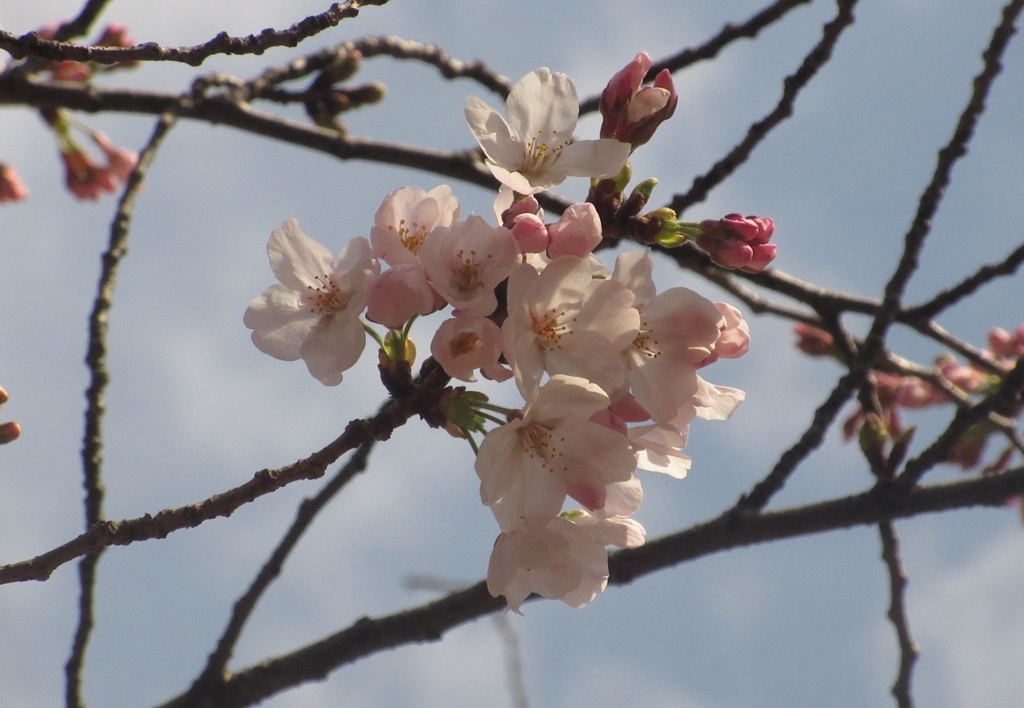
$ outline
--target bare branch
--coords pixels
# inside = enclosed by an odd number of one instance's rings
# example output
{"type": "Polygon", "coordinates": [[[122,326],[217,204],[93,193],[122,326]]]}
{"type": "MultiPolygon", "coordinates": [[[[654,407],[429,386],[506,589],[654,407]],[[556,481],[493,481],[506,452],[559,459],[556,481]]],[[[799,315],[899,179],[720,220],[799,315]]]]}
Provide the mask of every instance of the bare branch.
{"type": "Polygon", "coordinates": [[[285,561],[318,514],[355,475],[365,470],[367,461],[374,444],[372,440],[362,444],[348,461],[316,496],[304,500],[300,505],[293,523],[257,574],[250,586],[234,604],[232,613],[214,651],[210,654],[206,666],[193,684],[193,690],[202,690],[202,685],[211,681],[222,681],[225,674],[226,668],[246,622],[265,591],[281,572],[285,561]]]}
{"type": "Polygon", "coordinates": [[[0,566],[0,584],[30,580],[45,580],[59,567],[70,560],[112,545],[127,545],[135,542],[165,537],[174,531],[197,526],[211,519],[229,515],[245,504],[299,480],[317,479],[344,453],[370,440],[383,440],[414,415],[428,414],[436,403],[448,379],[440,367],[432,367],[415,384],[411,393],[402,398],[393,398],[372,418],[351,421],[339,437],[311,456],[281,468],[259,470],[249,482],[197,503],[123,521],[103,521],[92,526],[85,533],[62,545],[32,559],[0,566]]]}
{"type": "Polygon", "coordinates": [[[911,687],[912,670],[919,653],[911,634],[905,604],[905,593],[907,578],[899,555],[899,543],[894,524],[890,521],[884,521],[879,524],[879,530],[882,543],[882,558],[888,571],[890,591],[890,604],[887,615],[892,623],[896,632],[900,653],[898,674],[891,691],[897,702],[898,708],[913,708],[913,701],[911,687]]]}
{"type": "Polygon", "coordinates": [[[233,37],[223,32],[203,44],[190,47],[166,47],[150,42],[131,47],[113,47],[85,46],[59,41],[44,39],[34,32],[18,37],[0,30],[0,49],[5,50],[16,58],[32,57],[49,61],[72,61],[111,64],[133,61],[172,61],[198,66],[212,55],[259,55],[271,48],[283,46],[294,47],[306,39],[335,26],[343,20],[357,16],[361,7],[386,4],[387,0],[348,0],[343,3],[336,3],[322,13],[310,16],[283,30],[266,29],[259,33],[242,37],[233,37]]]}
{"type": "MultiPolygon", "coordinates": [[[[917,488],[903,495],[888,487],[878,487],[860,494],[801,507],[766,513],[726,513],[712,520],[632,549],[615,552],[609,559],[611,585],[623,585],[645,575],[724,550],[939,511],[979,505],[1002,506],[1008,498],[1024,493],[1024,468],[1018,468],[999,475],[917,488]]],[[[186,693],[163,704],[164,708],[228,708],[251,705],[272,695],[308,681],[324,679],[337,668],[377,652],[410,643],[440,640],[445,631],[501,609],[502,601],[489,595],[484,581],[419,607],[379,618],[364,617],[347,628],[297,650],[232,674],[220,685],[201,695],[186,693]]]]}
{"type": "MultiPolygon", "coordinates": [[[[90,383],[86,391],[86,405],[82,451],[85,521],[86,530],[103,519],[102,453],[103,437],[102,423],[105,410],[105,391],[110,378],[106,369],[108,316],[112,306],[117,270],[127,251],[127,237],[134,204],[146,173],[165,137],[175,122],[174,114],[169,113],[161,117],[126,181],[111,228],[108,246],[101,259],[102,267],[96,294],[89,320],[87,353],[85,359],[90,375],[90,383]]],[[[66,706],[81,706],[81,675],[86,650],[93,623],[93,604],[97,568],[102,548],[85,556],[79,564],[80,599],[78,624],[66,668],[66,706]]]]}
{"type": "Polygon", "coordinates": [[[837,0],[838,11],[835,17],[824,26],[821,40],[804,59],[797,71],[784,80],[782,97],[774,109],[765,117],[752,125],[743,140],[705,174],[696,178],[690,190],[685,194],[675,196],[670,204],[671,208],[680,214],[693,205],[704,200],[709,192],[724,180],[745,162],[756,146],[778,125],[792,114],[796,99],[801,91],[829,60],[841,35],[854,21],[853,8],[858,0],[837,0]]]}

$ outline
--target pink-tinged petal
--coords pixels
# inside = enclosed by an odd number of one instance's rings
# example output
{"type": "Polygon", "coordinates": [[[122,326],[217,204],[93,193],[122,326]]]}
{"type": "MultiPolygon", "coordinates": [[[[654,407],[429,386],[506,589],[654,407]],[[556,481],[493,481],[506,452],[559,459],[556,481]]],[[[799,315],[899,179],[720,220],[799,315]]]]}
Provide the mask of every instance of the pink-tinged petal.
{"type": "Polygon", "coordinates": [[[289,219],[272,232],[267,248],[268,255],[272,271],[280,282],[291,289],[302,292],[309,286],[315,285],[315,278],[325,276],[333,272],[333,257],[329,250],[321,244],[304,234],[295,219],[289,219]]]}
{"type": "Polygon", "coordinates": [[[523,456],[523,452],[518,431],[523,425],[521,420],[512,422],[489,431],[483,438],[474,466],[481,483],[480,492],[482,503],[488,506],[495,504],[513,487],[520,472],[520,466],[523,456]]]}
{"type": "Polygon", "coordinates": [[[628,480],[606,486],[606,499],[605,504],[598,515],[603,518],[629,516],[639,510],[643,499],[643,490],[639,478],[633,473],[628,480]]]}
{"type": "Polygon", "coordinates": [[[634,295],[634,307],[642,310],[656,295],[656,287],[653,280],[653,260],[648,249],[642,250],[632,250],[621,253],[616,259],[612,278],[627,287],[634,295]]]}
{"type": "Polygon", "coordinates": [[[547,253],[552,259],[565,255],[586,258],[602,240],[602,228],[600,218],[595,207],[589,203],[573,204],[566,210],[558,221],[546,230],[551,243],[547,246],[547,253]]]}
{"type": "Polygon", "coordinates": [[[740,389],[712,384],[698,377],[698,391],[693,400],[696,410],[696,416],[708,420],[723,420],[728,419],[745,399],[745,393],[740,389]]]}

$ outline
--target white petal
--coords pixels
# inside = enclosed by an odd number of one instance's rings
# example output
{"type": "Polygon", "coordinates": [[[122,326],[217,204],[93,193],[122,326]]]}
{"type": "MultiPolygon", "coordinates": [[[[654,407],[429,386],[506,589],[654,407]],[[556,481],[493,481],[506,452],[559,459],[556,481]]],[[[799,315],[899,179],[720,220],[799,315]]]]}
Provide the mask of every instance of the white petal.
{"type": "Polygon", "coordinates": [[[492,161],[509,169],[516,169],[523,164],[525,157],[525,150],[522,142],[498,112],[479,98],[472,96],[468,98],[464,113],[470,128],[487,157],[492,161]]]}
{"type": "Polygon", "coordinates": [[[556,164],[557,169],[569,176],[612,177],[620,172],[630,153],[630,145],[611,139],[601,139],[597,140],[583,140],[572,143],[563,150],[556,164]]]}
{"type": "Polygon", "coordinates": [[[352,367],[357,361],[365,346],[366,333],[358,319],[345,317],[341,314],[322,318],[310,332],[301,348],[301,355],[312,375],[324,384],[331,386],[338,385],[342,380],[343,372],[352,367]]]}
{"type": "Polygon", "coordinates": [[[308,285],[314,284],[313,278],[330,274],[333,268],[333,256],[326,247],[304,234],[295,219],[289,219],[272,232],[267,248],[270,264],[274,274],[282,284],[301,292],[305,291],[308,285]]]}

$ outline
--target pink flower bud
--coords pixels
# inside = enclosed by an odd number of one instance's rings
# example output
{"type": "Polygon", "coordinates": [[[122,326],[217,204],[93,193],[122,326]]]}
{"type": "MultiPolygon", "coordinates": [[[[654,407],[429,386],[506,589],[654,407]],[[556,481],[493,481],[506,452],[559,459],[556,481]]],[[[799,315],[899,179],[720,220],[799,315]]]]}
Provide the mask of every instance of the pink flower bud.
{"type": "Polygon", "coordinates": [[[76,146],[70,146],[60,153],[66,169],[65,181],[67,187],[76,198],[93,200],[98,198],[103,192],[114,192],[116,188],[116,182],[113,175],[106,169],[96,165],[88,155],[76,146]]]}
{"type": "Polygon", "coordinates": [[[519,247],[520,253],[541,253],[547,250],[549,243],[548,230],[541,217],[535,214],[527,213],[516,216],[511,224],[510,229],[519,247]]]}
{"type": "Polygon", "coordinates": [[[797,336],[797,348],[810,356],[832,356],[836,354],[835,344],[832,335],[823,330],[804,323],[798,323],[793,327],[793,331],[797,336]]]}
{"type": "Polygon", "coordinates": [[[543,213],[540,207],[539,203],[533,195],[529,195],[517,201],[515,201],[506,209],[502,212],[501,217],[502,225],[507,228],[511,229],[516,217],[525,214],[531,214],[543,218],[543,213]]]}
{"type": "Polygon", "coordinates": [[[29,195],[28,191],[17,172],[12,168],[4,164],[0,164],[0,203],[19,201],[26,199],[29,195]]]}
{"type": "Polygon", "coordinates": [[[1024,324],[1016,329],[1013,333],[1001,328],[995,328],[990,331],[988,335],[988,341],[990,349],[995,356],[1002,358],[1016,358],[1024,356],[1024,324]]]}
{"type": "Polygon", "coordinates": [[[715,263],[725,268],[741,270],[752,273],[760,272],[775,258],[777,245],[768,243],[774,231],[774,221],[767,217],[749,216],[745,217],[737,213],[731,213],[719,220],[704,220],[700,225],[703,231],[696,239],[696,245],[707,253],[715,263]]]}
{"type": "Polygon", "coordinates": [[[115,146],[103,133],[95,132],[91,135],[94,141],[104,154],[107,160],[106,170],[122,183],[126,182],[129,175],[138,161],[138,155],[133,151],[115,146]]]}
{"type": "Polygon", "coordinates": [[[549,244],[547,250],[549,257],[554,258],[566,255],[587,258],[601,241],[602,231],[600,218],[595,207],[589,203],[579,203],[571,206],[566,210],[558,222],[548,227],[549,244]]]}
{"type": "Polygon", "coordinates": [[[651,57],[645,52],[640,52],[633,60],[612,77],[602,94],[600,107],[603,118],[600,134],[602,138],[611,138],[630,143],[633,149],[648,142],[659,125],[674,113],[678,100],[671,74],[666,68],[655,77],[654,86],[642,87],[643,80],[653,64],[651,57]]]}
{"type": "Polygon", "coordinates": [[[16,422],[7,422],[0,424],[0,445],[7,444],[17,439],[21,433],[21,426],[16,422]]]}

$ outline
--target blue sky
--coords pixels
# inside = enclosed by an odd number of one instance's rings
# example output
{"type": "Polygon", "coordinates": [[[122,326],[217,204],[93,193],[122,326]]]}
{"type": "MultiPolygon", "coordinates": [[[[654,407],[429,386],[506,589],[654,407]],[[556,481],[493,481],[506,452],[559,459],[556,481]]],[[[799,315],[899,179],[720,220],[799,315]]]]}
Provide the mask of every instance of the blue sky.
{"type": "MultiPolygon", "coordinates": [[[[290,216],[335,252],[348,237],[366,235],[382,196],[403,184],[431,188],[445,180],[425,173],[335,159],[220,127],[180,125],[166,143],[140,197],[110,325],[111,370],[105,455],[108,517],[132,517],[201,499],[240,483],[260,468],[291,463],[333,439],[349,419],[369,414],[384,395],[367,356],[337,389],[322,387],[301,365],[278,362],[255,351],[240,320],[246,304],[272,281],[264,249],[269,232],[290,216]]],[[[884,613],[889,599],[876,531],[866,528],[719,554],[608,591],[583,611],[552,602],[530,603],[514,621],[523,641],[526,687],[536,706],[866,706],[885,705],[896,668],[896,643],[884,613]]],[[[875,297],[888,276],[939,148],[951,133],[999,10],[998,2],[864,1],[834,60],[799,98],[794,117],[782,125],[735,175],[687,216],[697,219],[738,211],[776,218],[779,269],[827,287],[875,297]]],[[[0,562],[21,560],[60,544],[81,531],[80,441],[86,321],[115,200],[83,205],[63,192],[57,151],[38,118],[26,109],[0,112],[0,159],[16,166],[33,193],[30,202],[4,207],[0,224],[0,382],[13,397],[2,413],[23,423],[24,438],[0,451],[0,562]]],[[[307,643],[362,616],[386,614],[430,598],[404,586],[409,574],[429,574],[462,584],[482,578],[496,528],[479,500],[469,447],[415,422],[399,431],[319,520],[257,610],[231,666],[238,668],[307,643]]],[[[206,658],[231,606],[316,483],[299,484],[195,530],[108,552],[102,560],[97,619],[84,681],[87,703],[113,707],[152,704],[184,690],[206,658]]],[[[1024,617],[1017,606],[1024,577],[1024,530],[1012,509],[942,514],[898,524],[911,583],[907,596],[912,628],[922,649],[914,689],[921,706],[1013,705],[1024,648],[1024,617]]],[[[513,79],[541,65],[570,74],[587,97],[641,49],[660,58],[756,12],[759,2],[594,2],[438,2],[393,0],[313,40],[308,50],[363,35],[394,34],[439,45],[457,59],[480,59],[513,79]]],[[[840,370],[795,353],[787,323],[749,315],[754,343],[747,357],[709,369],[710,380],[746,389],[749,398],[730,422],[694,425],[689,448],[694,470],[683,482],[647,475],[640,520],[655,537],[715,515],[759,479],[804,427],[840,370]]],[[[785,77],[817,39],[835,6],[818,1],[768,30],[677,76],[678,113],[634,159],[635,175],[660,178],[655,201],[683,191],[775,104],[785,77]]],[[[957,168],[908,298],[921,300],[985,262],[999,260],[1023,238],[1017,219],[1024,165],[1024,48],[1011,48],[970,154],[957,168]]],[[[488,619],[453,630],[442,642],[375,655],[318,683],[275,696],[266,706],[470,706],[506,704],[501,641],[488,619]]],[[[0,685],[11,706],[51,706],[61,701],[63,667],[75,621],[76,571],[69,563],[45,583],[0,587],[0,685]]],[[[382,60],[367,61],[358,78],[387,83],[389,100],[350,119],[352,133],[449,149],[473,144],[461,115],[465,97],[485,93],[470,81],[443,82],[431,68],[382,60]]],[[[114,2],[102,19],[126,22],[137,39],[179,46],[289,24],[326,6],[326,2],[114,2]]],[[[788,506],[863,489],[871,482],[857,454],[832,434],[774,502],[788,506]]],[[[989,327],[1020,325],[1023,287],[1019,277],[1002,281],[939,318],[945,329],[980,346],[989,327]]],[[[78,3],[43,0],[0,8],[0,26],[17,34],[77,12],[78,3]]],[[[185,90],[194,74],[187,66],[161,65],[112,78],[138,87],[185,90]]],[[[139,148],[153,128],[150,117],[85,116],[119,143],[139,148]]],[[[224,70],[246,77],[299,53],[279,48],[259,57],[209,60],[200,71],[224,70]]],[[[898,332],[892,341],[901,354],[927,364],[940,350],[918,337],[898,332]]],[[[464,213],[488,214],[493,192],[453,183],[464,213]]],[[[659,266],[658,286],[688,285],[717,300],[730,298],[690,275],[659,266]]],[[[914,417],[925,432],[939,430],[946,411],[914,417]]],[[[558,192],[579,200],[587,185],[576,179],[558,192]]],[[[577,136],[595,137],[597,122],[584,119],[577,136]]]]}

